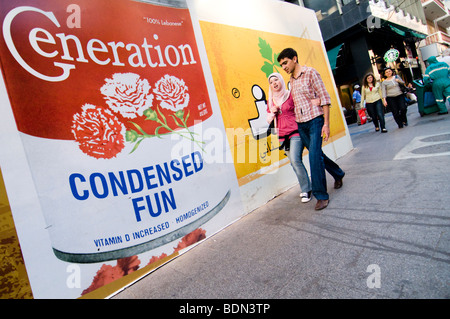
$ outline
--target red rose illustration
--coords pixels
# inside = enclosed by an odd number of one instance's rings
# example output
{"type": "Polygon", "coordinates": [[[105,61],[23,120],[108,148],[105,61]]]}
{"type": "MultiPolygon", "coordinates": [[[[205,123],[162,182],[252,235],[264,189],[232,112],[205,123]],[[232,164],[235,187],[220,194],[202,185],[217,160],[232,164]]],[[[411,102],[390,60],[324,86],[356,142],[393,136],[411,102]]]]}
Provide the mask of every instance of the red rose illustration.
{"type": "Polygon", "coordinates": [[[139,268],[140,263],[141,263],[137,256],[132,256],[117,260],[116,266],[113,266],[104,264],[97,273],[92,282],[90,286],[81,293],[84,295],[95,290],[96,289],[101,287],[114,281],[135,271],[139,268]]]}
{"type": "Polygon", "coordinates": [[[101,87],[100,91],[105,97],[106,102],[113,111],[118,113],[127,118],[135,118],[138,116],[142,116],[144,111],[152,106],[153,96],[150,92],[151,87],[146,79],[140,79],[139,75],[132,73],[117,73],[112,75],[112,79],[105,79],[106,83],[101,87]]]}
{"type": "MultiPolygon", "coordinates": [[[[141,262],[137,256],[132,256],[121,259],[118,259],[116,266],[112,266],[104,264],[96,274],[90,286],[82,292],[82,296],[118,279],[131,273],[139,269],[141,262]]],[[[206,230],[199,228],[184,236],[179,242],[176,248],[174,248],[174,253],[206,238],[206,230]]],[[[146,266],[147,266],[168,256],[166,253],[162,253],[159,257],[153,255],[151,258],[146,266]]]]}
{"type": "Polygon", "coordinates": [[[166,255],[168,254],[164,253],[162,254],[158,257],[156,256],[152,256],[152,257],[149,261],[147,265],[147,266],[164,258],[168,256],[166,255]]]}
{"type": "Polygon", "coordinates": [[[178,251],[187,247],[206,238],[206,230],[204,230],[200,228],[199,228],[184,236],[175,249],[174,247],[174,251],[178,251]]]}
{"type": "Polygon", "coordinates": [[[106,265],[104,264],[97,273],[93,280],[91,284],[87,289],[83,290],[82,295],[84,295],[95,290],[120,278],[123,277],[123,273],[122,269],[121,269],[116,266],[112,267],[114,266],[106,265]]]}
{"type": "Polygon", "coordinates": [[[127,275],[139,269],[139,266],[141,262],[137,256],[130,256],[132,257],[128,257],[117,260],[117,267],[118,267],[123,270],[124,275],[127,275]]]}
{"type": "Polygon", "coordinates": [[[176,112],[186,107],[189,103],[189,99],[188,88],[183,80],[166,74],[166,75],[155,83],[155,87],[153,91],[157,100],[161,101],[160,105],[164,108],[176,112]]]}
{"type": "Polygon", "coordinates": [[[124,140],[125,128],[124,126],[111,111],[89,104],[85,104],[82,108],[82,112],[74,115],[72,129],[75,139],[79,144],[79,148],[88,155],[97,158],[103,158],[108,159],[116,156],[124,147],[124,140]]]}

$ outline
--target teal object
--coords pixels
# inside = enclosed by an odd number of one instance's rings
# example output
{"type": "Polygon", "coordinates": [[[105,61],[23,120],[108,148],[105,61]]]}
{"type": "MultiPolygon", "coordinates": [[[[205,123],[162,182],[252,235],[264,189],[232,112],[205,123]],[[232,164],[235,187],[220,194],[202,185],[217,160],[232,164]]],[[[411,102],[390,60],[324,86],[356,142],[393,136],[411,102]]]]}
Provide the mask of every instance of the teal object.
{"type": "Polygon", "coordinates": [[[343,45],[344,44],[341,44],[328,51],[327,52],[328,59],[332,70],[335,70],[337,61],[337,58],[340,50],[343,45]]]}
{"type": "Polygon", "coordinates": [[[432,90],[437,104],[439,108],[439,113],[447,113],[447,108],[445,104],[445,99],[450,99],[450,68],[448,64],[444,62],[439,62],[435,56],[432,56],[427,59],[429,65],[427,68],[423,77],[423,81],[425,85],[431,84],[432,90]]]}
{"type": "Polygon", "coordinates": [[[437,104],[433,93],[431,89],[431,85],[423,85],[419,80],[414,80],[413,82],[416,89],[416,94],[419,114],[422,116],[433,113],[440,111],[437,104]]]}

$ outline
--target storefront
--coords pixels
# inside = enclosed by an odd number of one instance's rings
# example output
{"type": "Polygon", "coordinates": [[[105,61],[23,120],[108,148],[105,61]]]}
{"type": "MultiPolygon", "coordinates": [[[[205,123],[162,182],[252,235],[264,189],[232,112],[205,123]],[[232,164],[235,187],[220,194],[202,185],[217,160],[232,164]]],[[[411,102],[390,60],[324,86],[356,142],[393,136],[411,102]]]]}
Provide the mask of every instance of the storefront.
{"type": "MultiPolygon", "coordinates": [[[[421,77],[420,56],[417,51],[419,42],[426,37],[426,25],[419,19],[397,8],[387,7],[383,1],[376,2],[372,1],[362,2],[358,4],[353,1],[320,21],[321,28],[324,38],[328,56],[343,107],[350,112],[352,108],[352,99],[353,87],[356,83],[361,85],[364,77],[368,73],[373,73],[377,79],[381,79],[382,70],[387,66],[394,68],[397,72],[408,84],[414,80],[421,77]],[[398,50],[398,58],[393,62],[385,62],[384,55],[391,49],[398,50]]],[[[353,119],[347,118],[347,122],[351,123],[353,119]]]]}

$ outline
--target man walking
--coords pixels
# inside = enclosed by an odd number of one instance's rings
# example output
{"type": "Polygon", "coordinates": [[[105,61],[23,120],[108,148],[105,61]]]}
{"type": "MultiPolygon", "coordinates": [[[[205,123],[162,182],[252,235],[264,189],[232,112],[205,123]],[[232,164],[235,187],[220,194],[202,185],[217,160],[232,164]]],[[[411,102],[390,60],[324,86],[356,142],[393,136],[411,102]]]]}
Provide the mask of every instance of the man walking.
{"type": "Polygon", "coordinates": [[[309,151],[309,157],[311,173],[312,191],[317,200],[315,209],[320,210],[326,208],[329,202],[329,195],[327,192],[327,185],[325,171],[326,170],[335,178],[334,189],[342,188],[342,180],[345,174],[339,166],[325,155],[322,150],[322,139],[327,141],[330,133],[329,124],[329,109],[331,100],[319,73],[313,68],[305,66],[301,66],[298,62],[297,52],[291,48],[286,48],[278,55],[278,62],[285,72],[291,75],[290,81],[291,93],[294,100],[296,119],[298,125],[299,133],[304,144],[309,151]]]}

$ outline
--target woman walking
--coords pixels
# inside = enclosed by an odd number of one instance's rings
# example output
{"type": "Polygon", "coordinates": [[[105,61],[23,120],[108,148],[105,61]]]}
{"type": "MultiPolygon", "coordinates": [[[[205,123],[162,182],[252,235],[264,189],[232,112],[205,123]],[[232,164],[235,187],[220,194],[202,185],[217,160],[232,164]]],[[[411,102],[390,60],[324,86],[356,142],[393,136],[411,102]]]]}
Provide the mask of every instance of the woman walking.
{"type": "Polygon", "coordinates": [[[379,132],[381,127],[381,133],[388,133],[387,129],[385,128],[385,124],[384,111],[382,103],[382,93],[380,84],[376,80],[373,74],[369,73],[364,77],[363,81],[363,85],[361,95],[361,105],[364,105],[364,100],[366,103],[366,108],[372,120],[375,127],[375,131],[379,132]]]}
{"type": "Polygon", "coordinates": [[[286,87],[283,77],[278,73],[273,73],[268,77],[269,83],[268,116],[267,120],[269,123],[275,120],[275,128],[277,129],[279,141],[281,145],[279,149],[283,149],[288,157],[299,182],[301,190],[300,198],[303,203],[310,202],[312,193],[311,182],[302,160],[302,155],[304,147],[298,131],[298,126],[295,120],[294,103],[292,96],[286,87]]]}
{"type": "Polygon", "coordinates": [[[394,118],[399,128],[403,128],[403,127],[408,125],[406,112],[407,112],[404,95],[399,85],[404,85],[404,81],[398,76],[394,75],[394,71],[390,68],[386,68],[384,71],[384,75],[386,79],[382,82],[381,86],[382,90],[382,99],[384,106],[389,106],[391,109],[394,118]]]}

